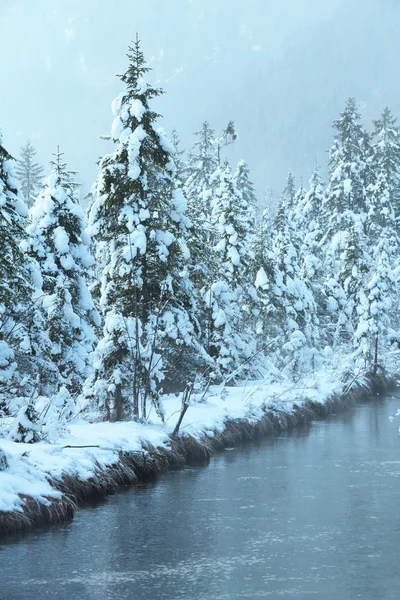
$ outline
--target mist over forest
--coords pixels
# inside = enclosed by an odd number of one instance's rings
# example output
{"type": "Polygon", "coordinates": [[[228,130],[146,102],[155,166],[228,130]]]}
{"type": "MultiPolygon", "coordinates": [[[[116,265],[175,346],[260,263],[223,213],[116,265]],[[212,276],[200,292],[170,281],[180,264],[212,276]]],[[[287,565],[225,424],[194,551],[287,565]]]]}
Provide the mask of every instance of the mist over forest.
{"type": "Polygon", "coordinates": [[[86,191],[96,177],[96,161],[108,148],[100,136],[109,133],[110,101],[121,89],[116,75],[124,67],[123,58],[128,45],[139,31],[144,52],[153,70],[148,79],[164,88],[166,94],[157,102],[167,133],[176,128],[186,148],[193,144],[193,134],[204,120],[220,131],[230,118],[235,121],[240,141],[229,150],[234,161],[244,157],[251,166],[258,195],[272,188],[278,196],[284,187],[287,173],[291,169],[299,183],[308,180],[317,160],[324,168],[332,138],[332,122],[339,114],[347,97],[355,96],[361,105],[363,119],[368,127],[387,104],[395,115],[400,113],[399,79],[395,76],[398,51],[399,2],[389,0],[250,0],[244,4],[241,0],[149,0],[120,0],[116,3],[100,0],[42,0],[29,1],[0,0],[0,34],[8,55],[2,66],[2,93],[0,97],[1,126],[11,152],[15,157],[28,137],[38,152],[39,163],[47,165],[59,143],[73,168],[78,168],[86,191]]]}

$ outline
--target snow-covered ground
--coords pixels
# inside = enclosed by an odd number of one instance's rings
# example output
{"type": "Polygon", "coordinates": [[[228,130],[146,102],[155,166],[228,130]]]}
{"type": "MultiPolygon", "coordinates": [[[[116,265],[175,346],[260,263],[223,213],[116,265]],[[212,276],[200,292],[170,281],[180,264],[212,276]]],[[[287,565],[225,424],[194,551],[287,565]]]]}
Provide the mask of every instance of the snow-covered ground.
{"type": "MultiPolygon", "coordinates": [[[[182,398],[174,395],[164,397],[163,402],[167,422],[163,425],[153,410],[149,417],[149,423],[121,422],[116,423],[104,422],[90,423],[81,419],[71,423],[68,436],[61,439],[55,444],[41,442],[34,444],[17,443],[7,439],[0,439],[0,447],[6,452],[9,468],[0,471],[0,511],[22,511],[26,495],[49,506],[51,499],[61,498],[61,493],[51,486],[51,479],[58,479],[66,474],[78,477],[82,480],[88,480],[98,472],[99,467],[106,467],[118,462],[118,451],[140,451],[147,441],[158,448],[165,446],[169,435],[173,430],[180,413],[182,398]],[[64,446],[99,446],[82,448],[68,448],[64,446]]],[[[181,425],[180,433],[189,434],[199,439],[205,434],[212,436],[215,431],[223,431],[228,419],[246,419],[253,424],[265,416],[265,408],[291,412],[295,406],[308,400],[323,403],[334,394],[344,390],[339,375],[340,369],[315,373],[311,377],[296,384],[292,382],[273,384],[252,381],[237,387],[213,387],[205,401],[198,403],[193,399],[181,425]]]]}

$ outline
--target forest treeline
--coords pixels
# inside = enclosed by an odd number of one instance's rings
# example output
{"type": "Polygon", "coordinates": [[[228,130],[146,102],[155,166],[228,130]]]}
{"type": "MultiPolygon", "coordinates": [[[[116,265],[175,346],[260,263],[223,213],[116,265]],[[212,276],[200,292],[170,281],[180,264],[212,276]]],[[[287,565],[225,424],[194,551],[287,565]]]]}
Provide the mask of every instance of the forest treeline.
{"type": "Polygon", "coordinates": [[[290,379],[294,382],[329,363],[337,354],[348,357],[347,375],[380,369],[380,353],[398,341],[399,220],[400,214],[400,130],[390,110],[386,108],[369,132],[362,125],[356,101],[350,97],[334,125],[335,135],[330,153],[326,181],[316,167],[307,187],[297,187],[290,173],[275,215],[268,206],[261,213],[248,166],[243,160],[232,168],[226,157],[225,147],[238,141],[233,121],[219,135],[204,121],[189,152],[181,151],[177,132],[169,139],[159,125],[152,101],[163,92],[147,82],[148,68],[137,40],[128,51],[128,69],[120,78],[124,89],[112,104],[111,152],[100,159],[86,214],[81,206],[75,172],[69,170],[59,150],[54,156],[49,174],[45,179],[30,142],[23,148],[20,162],[15,163],[0,139],[0,416],[5,421],[0,434],[24,442],[58,439],[78,410],[113,420],[127,419],[146,420],[151,407],[163,416],[162,393],[191,387],[204,392],[212,382],[232,383],[249,378],[290,379]]]}

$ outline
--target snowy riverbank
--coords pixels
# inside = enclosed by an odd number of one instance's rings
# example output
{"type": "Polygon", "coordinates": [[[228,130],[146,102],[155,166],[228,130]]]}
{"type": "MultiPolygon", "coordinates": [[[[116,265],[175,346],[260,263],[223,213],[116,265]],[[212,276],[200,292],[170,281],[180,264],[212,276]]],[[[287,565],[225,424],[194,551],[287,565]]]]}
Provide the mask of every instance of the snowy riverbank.
{"type": "MultiPolygon", "coordinates": [[[[341,382],[337,371],[317,373],[312,377],[297,384],[290,382],[266,385],[262,382],[252,382],[233,388],[213,388],[205,402],[191,404],[183,420],[178,439],[173,441],[170,437],[180,413],[181,397],[169,396],[164,398],[166,421],[163,425],[155,414],[150,414],[150,423],[121,422],[117,423],[76,421],[71,424],[69,435],[55,444],[41,442],[34,444],[15,443],[7,439],[0,439],[0,447],[5,451],[8,467],[0,471],[0,532],[22,529],[38,524],[65,520],[73,516],[76,506],[90,497],[106,496],[124,485],[131,485],[145,480],[163,470],[184,464],[198,458],[207,458],[213,451],[247,439],[287,428],[338,409],[338,405],[351,404],[357,395],[369,393],[373,382],[364,378],[355,382],[351,390],[341,382]]],[[[374,383],[381,386],[388,382],[381,378],[374,383]]]]}

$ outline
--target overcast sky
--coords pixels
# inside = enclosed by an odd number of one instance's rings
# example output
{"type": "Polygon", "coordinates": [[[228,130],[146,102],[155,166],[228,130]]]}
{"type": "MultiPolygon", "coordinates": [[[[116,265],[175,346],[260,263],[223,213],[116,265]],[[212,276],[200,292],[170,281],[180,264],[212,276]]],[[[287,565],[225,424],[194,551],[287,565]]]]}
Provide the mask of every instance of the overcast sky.
{"type": "Polygon", "coordinates": [[[230,118],[236,122],[239,139],[231,153],[232,161],[243,157],[250,164],[259,193],[269,188],[282,189],[288,169],[307,180],[316,161],[326,164],[326,152],[332,141],[331,121],[337,117],[347,97],[353,94],[360,101],[366,124],[387,105],[400,115],[400,86],[398,72],[400,13],[400,0],[0,0],[0,38],[2,45],[0,109],[0,122],[6,147],[17,157],[21,145],[29,138],[37,149],[40,162],[46,165],[59,143],[71,169],[77,169],[87,189],[96,174],[96,161],[109,147],[99,136],[109,133],[111,125],[110,103],[122,88],[116,74],[125,71],[127,64],[125,55],[128,45],[138,31],[142,41],[143,50],[153,69],[149,76],[150,81],[164,87],[166,93],[156,107],[164,115],[159,124],[169,131],[176,126],[186,147],[192,143],[192,134],[206,118],[216,130],[221,130],[230,118]]]}

